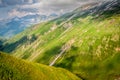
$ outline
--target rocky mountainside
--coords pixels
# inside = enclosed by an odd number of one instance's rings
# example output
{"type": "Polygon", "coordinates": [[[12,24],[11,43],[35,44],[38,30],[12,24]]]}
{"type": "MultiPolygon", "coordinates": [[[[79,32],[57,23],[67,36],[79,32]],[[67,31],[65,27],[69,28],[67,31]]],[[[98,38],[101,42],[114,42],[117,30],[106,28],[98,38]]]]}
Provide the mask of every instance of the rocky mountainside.
{"type": "Polygon", "coordinates": [[[78,76],[83,79],[90,80],[110,80],[119,79],[120,77],[120,67],[119,69],[120,63],[120,58],[119,60],[120,54],[120,4],[119,6],[120,2],[119,0],[115,0],[111,1],[102,3],[97,3],[87,6],[89,7],[83,6],[82,8],[80,7],[72,12],[66,14],[60,17],[53,20],[35,25],[5,42],[2,47],[1,50],[5,52],[11,53],[13,56],[31,61],[45,64],[51,66],[55,66],[64,68],[69,70],[78,76]]]}

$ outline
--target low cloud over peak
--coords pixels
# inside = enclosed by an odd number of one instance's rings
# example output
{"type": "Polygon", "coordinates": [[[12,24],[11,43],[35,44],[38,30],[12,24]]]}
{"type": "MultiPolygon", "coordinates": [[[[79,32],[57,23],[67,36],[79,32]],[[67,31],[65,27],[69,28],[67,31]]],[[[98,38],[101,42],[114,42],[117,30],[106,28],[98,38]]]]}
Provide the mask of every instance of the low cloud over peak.
{"type": "Polygon", "coordinates": [[[0,15],[0,19],[5,18],[3,19],[16,16],[22,16],[26,15],[30,13],[37,14],[47,14],[45,15],[53,13],[61,14],[62,13],[68,12],[80,6],[80,5],[92,2],[103,1],[110,1],[108,0],[0,0],[0,13],[4,13],[0,15]]]}
{"type": "Polygon", "coordinates": [[[48,5],[56,5],[54,6],[59,5],[57,6],[61,5],[65,5],[63,6],[68,5],[74,4],[78,3],[76,4],[83,3],[84,3],[96,1],[109,1],[107,0],[0,0],[0,4],[3,5],[19,5],[28,4],[41,3],[48,5]]]}

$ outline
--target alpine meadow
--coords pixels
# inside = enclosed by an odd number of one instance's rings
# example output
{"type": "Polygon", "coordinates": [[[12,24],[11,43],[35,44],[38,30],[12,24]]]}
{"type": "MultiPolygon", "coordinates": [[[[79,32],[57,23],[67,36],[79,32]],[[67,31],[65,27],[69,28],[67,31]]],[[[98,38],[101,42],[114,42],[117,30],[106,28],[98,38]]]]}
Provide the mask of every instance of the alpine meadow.
{"type": "MultiPolygon", "coordinates": [[[[55,17],[41,22],[33,25],[29,27],[9,38],[4,38],[4,36],[1,36],[0,39],[0,80],[120,80],[120,0],[97,1],[96,2],[92,1],[94,2],[87,3],[82,5],[71,11],[65,13],[59,16],[54,14],[55,17]]],[[[88,0],[91,1],[93,0],[88,0]]],[[[57,2],[56,5],[58,4],[57,2]]]]}

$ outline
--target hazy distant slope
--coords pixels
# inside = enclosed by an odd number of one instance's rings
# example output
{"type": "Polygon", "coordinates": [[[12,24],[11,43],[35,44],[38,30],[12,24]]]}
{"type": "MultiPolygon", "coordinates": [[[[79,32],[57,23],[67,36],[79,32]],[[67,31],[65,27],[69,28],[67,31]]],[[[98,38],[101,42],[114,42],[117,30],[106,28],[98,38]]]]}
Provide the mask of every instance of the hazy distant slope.
{"type": "Polygon", "coordinates": [[[60,68],[49,67],[41,64],[31,63],[23,60],[17,59],[13,57],[6,54],[3,54],[1,51],[0,54],[0,80],[81,80],[74,75],[68,71],[60,68]]]}
{"type": "Polygon", "coordinates": [[[119,56],[120,50],[120,1],[118,0],[113,0],[113,1],[105,3],[99,4],[98,6],[86,9],[86,8],[81,10],[81,8],[76,9],[76,10],[70,13],[68,13],[54,20],[36,25],[34,27],[27,30],[7,41],[4,45],[5,47],[2,48],[2,50],[10,53],[14,53],[13,55],[19,58],[21,58],[49,65],[57,66],[65,68],[71,71],[81,77],[91,80],[110,80],[119,79],[120,77],[120,67],[119,69],[120,63],[120,58],[119,60],[120,54],[119,56]]]}
{"type": "Polygon", "coordinates": [[[57,14],[53,14],[46,16],[48,15],[44,15],[40,14],[42,15],[38,14],[30,14],[22,17],[16,17],[8,19],[2,20],[0,20],[0,36],[4,37],[5,38],[9,38],[14,36],[19,33],[23,31],[29,27],[36,24],[40,22],[47,21],[55,18],[59,16],[57,14]]]}

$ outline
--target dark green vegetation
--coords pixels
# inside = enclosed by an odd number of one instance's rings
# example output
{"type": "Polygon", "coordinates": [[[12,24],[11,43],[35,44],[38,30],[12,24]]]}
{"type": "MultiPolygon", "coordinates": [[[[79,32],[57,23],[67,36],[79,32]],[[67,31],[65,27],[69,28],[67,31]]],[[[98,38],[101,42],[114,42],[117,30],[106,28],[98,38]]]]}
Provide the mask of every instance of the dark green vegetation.
{"type": "Polygon", "coordinates": [[[11,56],[4,54],[1,52],[0,53],[0,80],[80,80],[80,79],[68,71],[61,68],[59,68],[49,67],[41,64],[33,63],[28,62],[23,60],[17,59],[11,56]]]}
{"type": "Polygon", "coordinates": [[[51,66],[51,65],[64,68],[69,70],[80,77],[87,80],[110,80],[119,79],[120,77],[120,47],[120,0],[113,0],[115,1],[105,3],[100,5],[96,7],[90,8],[91,5],[88,5],[89,9],[88,7],[87,9],[83,7],[83,9],[79,8],[72,12],[64,15],[54,20],[36,25],[33,27],[17,35],[6,42],[4,43],[4,47],[1,49],[6,52],[12,53],[13,56],[35,62],[46,64],[51,66]],[[24,39],[22,38],[27,37],[24,39]]]}
{"type": "Polygon", "coordinates": [[[2,50],[3,44],[6,40],[5,38],[4,40],[4,38],[0,36],[0,50],[2,50]]]}

